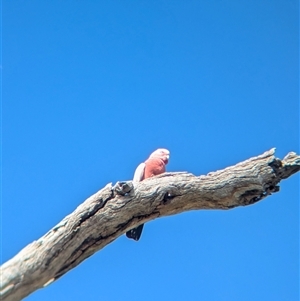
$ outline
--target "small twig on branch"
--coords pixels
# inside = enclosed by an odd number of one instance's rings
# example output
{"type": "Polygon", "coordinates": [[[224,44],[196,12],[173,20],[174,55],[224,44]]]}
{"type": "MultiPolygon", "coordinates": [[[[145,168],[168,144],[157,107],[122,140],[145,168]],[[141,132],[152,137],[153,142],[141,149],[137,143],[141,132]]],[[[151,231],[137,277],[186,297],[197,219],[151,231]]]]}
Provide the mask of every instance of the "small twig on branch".
{"type": "Polygon", "coordinates": [[[36,290],[54,281],[64,274],[132,228],[159,217],[177,214],[188,210],[211,209],[226,209],[253,204],[274,193],[279,191],[279,182],[300,170],[300,157],[291,151],[283,160],[275,158],[273,149],[259,156],[252,158],[233,166],[198,177],[185,172],[167,173],[134,184],[130,181],[119,182],[113,187],[111,183],[90,197],[69,215],[42,237],[28,245],[10,260],[1,266],[1,300],[9,301],[20,300],[36,290]]]}

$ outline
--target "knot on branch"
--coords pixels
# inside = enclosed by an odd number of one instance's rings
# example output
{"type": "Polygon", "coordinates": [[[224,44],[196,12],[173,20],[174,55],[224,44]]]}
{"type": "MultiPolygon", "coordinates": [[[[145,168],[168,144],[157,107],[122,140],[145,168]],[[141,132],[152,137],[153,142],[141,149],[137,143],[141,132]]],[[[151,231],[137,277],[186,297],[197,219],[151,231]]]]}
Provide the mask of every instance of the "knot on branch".
{"type": "Polygon", "coordinates": [[[161,203],[162,205],[166,205],[170,203],[173,199],[179,196],[181,196],[179,189],[175,186],[170,186],[172,187],[168,187],[168,190],[164,192],[161,203]]]}
{"type": "Polygon", "coordinates": [[[171,200],[177,196],[175,195],[174,195],[170,192],[166,192],[164,195],[162,202],[162,204],[166,205],[166,204],[170,203],[171,200]]]}
{"type": "Polygon", "coordinates": [[[128,194],[134,187],[132,181],[118,181],[113,188],[113,191],[115,191],[117,195],[118,194],[123,196],[128,194]]]}
{"type": "Polygon", "coordinates": [[[256,189],[246,191],[245,193],[241,195],[243,205],[251,205],[259,201],[272,194],[273,193],[278,192],[280,189],[280,187],[276,185],[270,184],[269,184],[265,186],[264,190],[260,190],[256,189]]]}

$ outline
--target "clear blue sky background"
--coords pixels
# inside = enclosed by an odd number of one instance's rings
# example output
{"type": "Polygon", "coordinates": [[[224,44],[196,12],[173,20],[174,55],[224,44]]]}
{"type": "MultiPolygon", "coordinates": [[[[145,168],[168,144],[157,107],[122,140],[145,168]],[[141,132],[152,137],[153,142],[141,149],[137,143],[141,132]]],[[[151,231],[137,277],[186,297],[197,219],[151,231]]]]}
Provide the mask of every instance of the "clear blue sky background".
{"type": "MultiPolygon", "coordinates": [[[[6,1],[2,3],[3,16],[2,85],[3,142],[2,191],[2,263],[9,259],[25,246],[43,235],[87,198],[110,182],[131,179],[137,165],[159,146],[172,151],[168,171],[189,171],[197,176],[226,167],[275,147],[277,156],[282,158],[290,151],[299,151],[299,47],[299,9],[297,0],[211,1],[156,0],[146,1],[36,1],[6,1]]],[[[114,301],[157,300],[204,300],[209,301],[298,300],[299,262],[299,175],[281,183],[281,191],[255,205],[227,211],[196,211],[152,221],[146,225],[142,238],[138,243],[121,237],[49,286],[30,295],[26,300],[110,300],[114,301]]]]}

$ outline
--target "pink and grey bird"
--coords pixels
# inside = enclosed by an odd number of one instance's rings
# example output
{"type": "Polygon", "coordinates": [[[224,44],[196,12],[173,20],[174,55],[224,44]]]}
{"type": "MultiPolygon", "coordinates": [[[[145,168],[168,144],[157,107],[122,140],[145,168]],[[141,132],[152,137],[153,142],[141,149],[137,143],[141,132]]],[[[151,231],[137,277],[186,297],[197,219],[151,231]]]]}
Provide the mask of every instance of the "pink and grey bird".
{"type": "MultiPolygon", "coordinates": [[[[166,170],[166,164],[167,164],[169,160],[170,152],[166,149],[157,149],[157,150],[153,152],[147,160],[139,165],[136,170],[134,174],[133,182],[137,182],[144,181],[142,180],[164,173],[166,170]]],[[[143,224],[137,227],[126,232],[126,236],[137,241],[138,241],[141,235],[143,228],[143,224]]]]}

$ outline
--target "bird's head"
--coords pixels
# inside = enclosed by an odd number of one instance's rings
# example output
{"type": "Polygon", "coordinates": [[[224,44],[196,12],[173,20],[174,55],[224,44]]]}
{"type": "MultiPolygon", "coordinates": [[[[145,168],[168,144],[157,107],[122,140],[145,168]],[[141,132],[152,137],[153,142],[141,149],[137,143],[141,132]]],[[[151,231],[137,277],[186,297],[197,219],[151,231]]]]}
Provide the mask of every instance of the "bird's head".
{"type": "Polygon", "coordinates": [[[170,152],[166,149],[160,148],[162,149],[158,149],[151,154],[150,157],[151,158],[155,157],[158,158],[162,159],[166,165],[168,163],[170,155],[170,152]]]}

